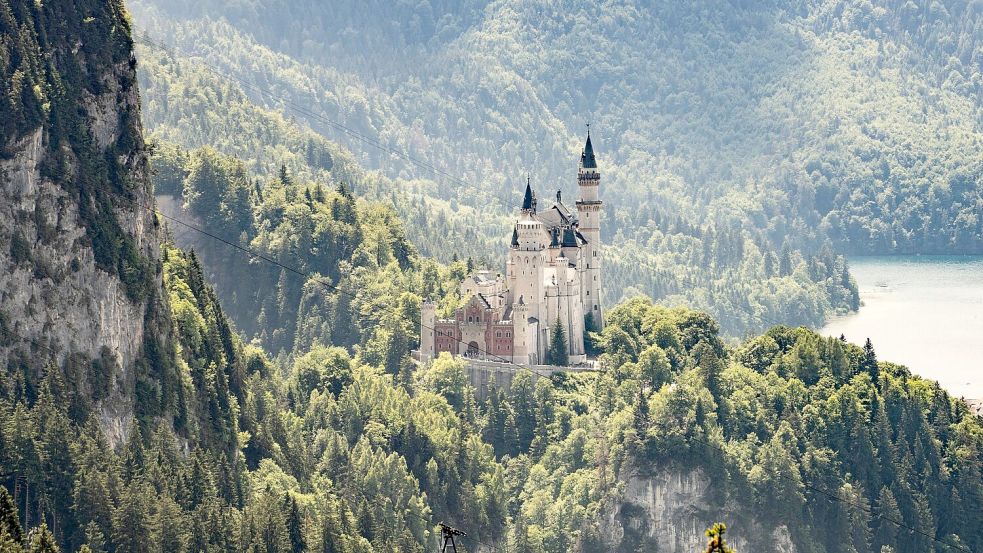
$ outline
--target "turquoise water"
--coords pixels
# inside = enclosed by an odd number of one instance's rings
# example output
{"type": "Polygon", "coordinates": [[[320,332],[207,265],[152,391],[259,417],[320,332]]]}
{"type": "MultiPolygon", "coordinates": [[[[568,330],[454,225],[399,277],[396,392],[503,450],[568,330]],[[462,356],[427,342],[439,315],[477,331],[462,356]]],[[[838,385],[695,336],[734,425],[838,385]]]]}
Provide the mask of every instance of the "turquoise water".
{"type": "Polygon", "coordinates": [[[966,398],[983,398],[983,256],[892,256],[888,257],[853,257],[849,259],[851,270],[858,283],[862,304],[859,312],[831,320],[820,332],[832,336],[845,335],[848,341],[861,344],[869,337],[872,341],[879,359],[904,365],[920,376],[937,381],[950,392],[966,398]]]}

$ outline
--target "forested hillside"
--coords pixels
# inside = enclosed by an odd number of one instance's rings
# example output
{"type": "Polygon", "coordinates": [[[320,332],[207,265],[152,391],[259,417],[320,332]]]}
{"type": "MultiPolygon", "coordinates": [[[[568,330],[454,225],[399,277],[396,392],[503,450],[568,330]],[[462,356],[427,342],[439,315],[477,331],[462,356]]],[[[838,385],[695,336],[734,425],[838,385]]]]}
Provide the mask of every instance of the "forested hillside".
{"type": "MultiPolygon", "coordinates": [[[[712,319],[693,311],[661,309],[640,298],[614,309],[602,338],[604,374],[534,380],[521,371],[511,386],[478,403],[460,362],[443,356],[406,381],[337,347],[317,346],[282,369],[231,334],[195,259],[167,245],[163,250],[164,279],[181,352],[175,360],[186,379],[184,395],[213,416],[190,422],[176,409],[173,428],[165,419],[136,424],[127,444],[113,453],[89,416],[84,397],[75,407],[53,400],[66,394],[65,369],[51,365],[33,402],[9,387],[0,401],[0,466],[9,474],[26,475],[38,507],[29,507],[31,520],[45,519],[56,541],[72,550],[83,542],[93,551],[424,551],[433,546],[435,521],[444,520],[467,530],[466,551],[497,547],[520,552],[620,551],[673,546],[659,538],[673,531],[664,520],[647,518],[651,503],[621,483],[669,474],[706,474],[714,484],[695,512],[669,510],[688,525],[728,519],[732,541],[747,551],[778,551],[775,534],[788,535],[797,552],[950,551],[936,539],[973,551],[982,545],[978,507],[983,499],[983,426],[964,404],[898,366],[878,362],[872,348],[863,349],[801,329],[778,327],[732,351],[724,348],[712,319]]],[[[0,540],[15,540],[20,531],[9,496],[0,498],[0,540]]],[[[44,529],[33,531],[32,544],[48,535],[44,529]]],[[[698,532],[680,543],[699,544],[698,532]]]]}
{"type": "MultiPolygon", "coordinates": [[[[609,310],[605,330],[593,338],[600,355],[596,372],[535,377],[520,367],[510,385],[479,400],[461,360],[444,356],[420,366],[408,357],[416,341],[421,297],[436,297],[445,311],[457,304],[456,285],[468,270],[465,259],[445,264],[420,256],[398,215],[402,198],[422,191],[389,189],[393,181],[362,172],[338,148],[302,131],[290,135],[269,111],[248,111],[255,123],[270,122],[269,139],[256,142],[263,155],[237,158],[204,144],[186,148],[170,140],[144,141],[128,17],[120,2],[0,0],[0,265],[0,549],[3,553],[287,552],[422,552],[435,550],[439,520],[467,531],[460,541],[464,551],[542,553],[654,550],[697,551],[706,543],[700,531],[719,519],[728,522],[728,538],[743,551],[832,553],[977,551],[983,548],[983,424],[962,402],[899,366],[878,360],[873,344],[858,346],[785,325],[732,345],[709,314],[636,297],[609,310]],[[186,252],[173,244],[179,237],[198,248],[186,252]],[[151,171],[163,208],[156,210],[151,171]],[[677,498],[663,503],[657,487],[677,498]]],[[[845,282],[842,261],[824,247],[805,258],[791,246],[759,261],[780,282],[845,282]]],[[[720,226],[692,263],[745,259],[733,234],[720,226]]],[[[216,127],[211,108],[197,112],[210,134],[216,127]]],[[[680,218],[679,234],[708,233],[680,218]]],[[[741,299],[737,290],[714,290],[741,299]]]]}
{"type": "MultiPolygon", "coordinates": [[[[378,140],[464,178],[491,198],[513,190],[516,174],[532,167],[543,182],[571,188],[572,163],[585,120],[593,120],[607,157],[607,196],[618,209],[616,229],[646,226],[654,214],[679,214],[701,223],[716,221],[764,230],[772,242],[813,248],[829,237],[839,249],[855,252],[980,252],[981,90],[983,11],[978,2],[957,0],[916,3],[853,1],[832,2],[668,3],[636,6],[622,2],[519,2],[386,4],[251,1],[238,3],[139,0],[133,4],[140,24],[246,79],[270,87],[276,95],[263,101],[293,100],[378,140]]],[[[420,174],[419,169],[385,152],[365,150],[364,160],[393,174],[420,174]]],[[[435,193],[466,200],[475,191],[444,183],[435,193]]]]}
{"type": "Polygon", "coordinates": [[[393,372],[398,372],[399,362],[418,339],[419,297],[432,297],[446,312],[460,302],[457,285],[467,273],[468,263],[462,260],[445,267],[428,258],[421,258],[407,238],[402,223],[389,204],[357,199],[343,181],[331,188],[318,182],[304,181],[283,166],[271,176],[252,177],[241,161],[206,148],[188,152],[170,143],[158,144],[150,163],[157,176],[157,193],[162,212],[172,217],[168,226],[179,241],[194,249],[210,283],[214,283],[223,306],[246,337],[255,338],[272,354],[301,355],[318,343],[361,348],[363,355],[379,360],[390,341],[401,344],[393,357],[393,372]]]}
{"type": "MultiPolygon", "coordinates": [[[[509,231],[508,217],[516,206],[522,173],[534,166],[533,181],[545,197],[557,186],[571,192],[577,153],[558,155],[555,163],[515,158],[482,162],[479,173],[459,172],[454,180],[423,170],[395,154],[361,142],[349,142],[353,155],[324,140],[317,133],[343,141],[351,137],[326,121],[321,114],[377,141],[372,118],[353,115],[367,101],[378,101],[379,89],[366,90],[356,77],[341,75],[337,68],[300,62],[262,45],[223,22],[199,22],[178,27],[165,24],[168,20],[145,16],[150,28],[188,52],[202,52],[208,66],[164,50],[156,39],[140,46],[141,74],[148,128],[164,139],[192,148],[208,145],[240,158],[252,172],[271,172],[282,163],[305,179],[309,175],[332,186],[343,180],[361,194],[390,201],[407,223],[407,234],[423,254],[449,261],[453,255],[487,260],[489,267],[500,268],[509,231]],[[358,173],[352,160],[396,176],[396,180],[358,173]],[[282,101],[305,109],[286,111],[290,118],[304,122],[295,126],[275,111],[284,107],[282,101]],[[325,165],[324,152],[331,152],[339,166],[325,165]],[[215,74],[212,66],[229,73],[232,79],[215,74]],[[273,94],[257,94],[258,87],[273,94]]],[[[818,237],[805,245],[781,222],[772,221],[748,198],[730,207],[755,210],[754,219],[767,226],[675,208],[651,210],[643,206],[656,204],[625,195],[625,174],[616,164],[619,153],[601,150],[604,196],[610,208],[604,232],[607,254],[607,297],[610,302],[639,293],[708,310],[718,318],[729,335],[741,336],[778,322],[818,325],[830,314],[857,308],[856,291],[843,260],[818,237]]],[[[480,156],[525,144],[521,149],[531,154],[543,149],[543,136],[503,139],[503,144],[482,143],[474,147],[480,156]]],[[[433,159],[434,152],[395,142],[385,147],[434,163],[439,171],[459,171],[433,159]]],[[[365,108],[391,125],[398,120],[393,104],[365,108]]],[[[454,133],[425,140],[431,145],[453,136],[459,146],[455,155],[464,155],[468,142],[454,133]]],[[[632,177],[633,188],[647,187],[645,171],[632,177]]],[[[664,195],[669,182],[650,187],[664,195]]]]}

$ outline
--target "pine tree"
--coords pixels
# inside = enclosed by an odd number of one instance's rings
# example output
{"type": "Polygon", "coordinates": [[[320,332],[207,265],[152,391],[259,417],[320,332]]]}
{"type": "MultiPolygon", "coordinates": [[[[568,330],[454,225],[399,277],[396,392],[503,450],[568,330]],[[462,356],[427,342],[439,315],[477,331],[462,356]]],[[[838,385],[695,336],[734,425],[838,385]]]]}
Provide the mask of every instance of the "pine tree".
{"type": "Polygon", "coordinates": [[[488,396],[485,421],[485,427],[482,436],[485,442],[491,444],[497,457],[501,457],[507,452],[506,429],[508,418],[506,400],[502,391],[495,386],[494,380],[490,379],[488,386],[488,396]]]}
{"type": "Polygon", "coordinates": [[[728,546],[725,541],[724,536],[726,532],[726,525],[718,522],[706,530],[705,535],[710,539],[706,549],[706,553],[734,553],[733,549],[728,546]]]}
{"type": "Polygon", "coordinates": [[[185,517],[179,505],[172,499],[166,496],[161,496],[156,499],[156,504],[153,526],[153,542],[158,545],[161,551],[184,551],[188,540],[185,517]]]}
{"type": "Polygon", "coordinates": [[[27,553],[60,553],[60,549],[53,535],[44,522],[41,525],[33,529],[28,536],[27,553]]]}
{"type": "Polygon", "coordinates": [[[151,502],[154,498],[151,487],[139,480],[130,484],[123,493],[120,502],[113,515],[113,541],[116,553],[141,553],[152,549],[152,535],[151,502]]]}
{"type": "Polygon", "coordinates": [[[509,402],[513,409],[515,424],[515,431],[517,447],[512,451],[513,455],[520,453],[527,452],[535,435],[536,420],[534,408],[534,389],[531,376],[525,371],[521,371],[514,377],[510,389],[509,402]]]}
{"type": "Polygon", "coordinates": [[[792,274],[793,269],[792,264],[791,249],[788,243],[785,243],[781,249],[779,261],[779,272],[780,276],[787,276],[792,274]]]}
{"type": "Polygon", "coordinates": [[[704,378],[705,385],[720,405],[721,397],[720,376],[724,369],[724,366],[711,345],[701,340],[693,349],[692,354],[695,364],[704,378]]]}
{"type": "Polygon", "coordinates": [[[874,385],[878,386],[880,374],[876,355],[871,341],[868,337],[864,345],[858,368],[860,372],[869,374],[874,385]]]}
{"type": "Polygon", "coordinates": [[[551,331],[549,349],[548,347],[546,363],[550,365],[563,366],[569,365],[569,350],[564,330],[559,318],[557,318],[551,331]]]}
{"type": "Polygon", "coordinates": [[[408,338],[403,323],[395,317],[390,327],[389,338],[387,342],[384,360],[384,368],[387,374],[398,375],[402,366],[404,360],[409,353],[408,338]]]}
{"type": "Polygon", "coordinates": [[[22,542],[24,537],[23,532],[20,525],[18,512],[12,498],[4,486],[0,486],[0,538],[9,537],[11,541],[18,544],[22,542]]]}
{"type": "Polygon", "coordinates": [[[287,520],[287,528],[291,545],[291,549],[292,553],[301,553],[306,550],[306,544],[303,532],[303,524],[301,514],[296,499],[288,494],[285,500],[285,506],[287,510],[286,516],[287,520]]]}
{"type": "Polygon", "coordinates": [[[893,494],[889,488],[885,486],[881,490],[876,507],[876,515],[877,525],[873,541],[874,551],[880,551],[883,546],[897,547],[898,543],[898,524],[902,519],[901,513],[896,500],[893,494]]]}

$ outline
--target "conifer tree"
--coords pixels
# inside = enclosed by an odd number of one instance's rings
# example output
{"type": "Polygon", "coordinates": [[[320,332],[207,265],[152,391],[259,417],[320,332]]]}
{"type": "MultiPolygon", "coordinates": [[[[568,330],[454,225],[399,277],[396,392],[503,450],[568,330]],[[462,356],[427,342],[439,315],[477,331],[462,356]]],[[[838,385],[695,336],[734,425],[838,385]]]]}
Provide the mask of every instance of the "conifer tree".
{"type": "Polygon", "coordinates": [[[706,553],[734,553],[734,550],[727,545],[724,536],[726,532],[726,525],[718,522],[706,530],[705,534],[709,539],[709,541],[706,549],[706,553]]]}
{"type": "Polygon", "coordinates": [[[287,528],[291,546],[292,553],[301,553],[306,550],[306,544],[303,532],[303,524],[301,514],[296,499],[288,494],[285,500],[287,511],[286,515],[287,521],[287,528]]]}
{"type": "Polygon", "coordinates": [[[569,365],[569,351],[564,329],[559,318],[557,318],[550,333],[550,342],[546,357],[546,361],[548,365],[565,366],[569,365]]]}
{"type": "Polygon", "coordinates": [[[874,385],[878,387],[879,379],[879,369],[876,354],[870,338],[867,338],[863,348],[858,368],[860,372],[869,374],[874,385]]]}
{"type": "Polygon", "coordinates": [[[153,492],[149,485],[138,479],[127,486],[113,515],[113,528],[112,541],[115,545],[114,552],[119,553],[140,553],[152,550],[152,531],[151,504],[153,492]]]}
{"type": "Polygon", "coordinates": [[[42,522],[41,525],[33,529],[30,533],[28,537],[27,553],[60,553],[60,549],[52,533],[48,528],[46,523],[42,522]]]}
{"type": "Polygon", "coordinates": [[[898,543],[898,529],[897,522],[902,520],[901,513],[896,500],[893,494],[889,488],[885,486],[881,490],[876,507],[876,515],[877,523],[873,541],[874,550],[878,551],[884,546],[895,547],[898,543]]]}
{"type": "Polygon", "coordinates": [[[18,512],[12,498],[4,486],[0,486],[0,538],[7,537],[14,543],[18,544],[22,542],[24,537],[20,524],[18,512]]]}
{"type": "Polygon", "coordinates": [[[519,453],[527,452],[535,435],[536,420],[534,408],[534,389],[531,376],[525,370],[517,373],[511,384],[509,402],[513,409],[515,424],[516,446],[512,452],[513,456],[519,453]]]}
{"type": "Polygon", "coordinates": [[[790,276],[793,270],[791,253],[791,249],[788,243],[786,241],[781,250],[779,260],[779,276],[790,276]]]}

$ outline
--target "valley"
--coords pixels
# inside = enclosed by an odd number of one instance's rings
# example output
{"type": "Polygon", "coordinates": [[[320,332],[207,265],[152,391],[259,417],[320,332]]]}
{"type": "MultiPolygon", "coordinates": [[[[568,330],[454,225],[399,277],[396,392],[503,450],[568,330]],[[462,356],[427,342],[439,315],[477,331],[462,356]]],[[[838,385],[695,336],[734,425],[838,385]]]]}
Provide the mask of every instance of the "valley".
{"type": "Polygon", "coordinates": [[[983,550],[983,421],[960,396],[978,389],[983,194],[982,9],[977,1],[685,2],[288,0],[0,0],[0,550],[4,553],[382,553],[430,553],[453,526],[458,549],[469,553],[625,553],[641,551],[744,553],[942,553],[983,550]]]}

